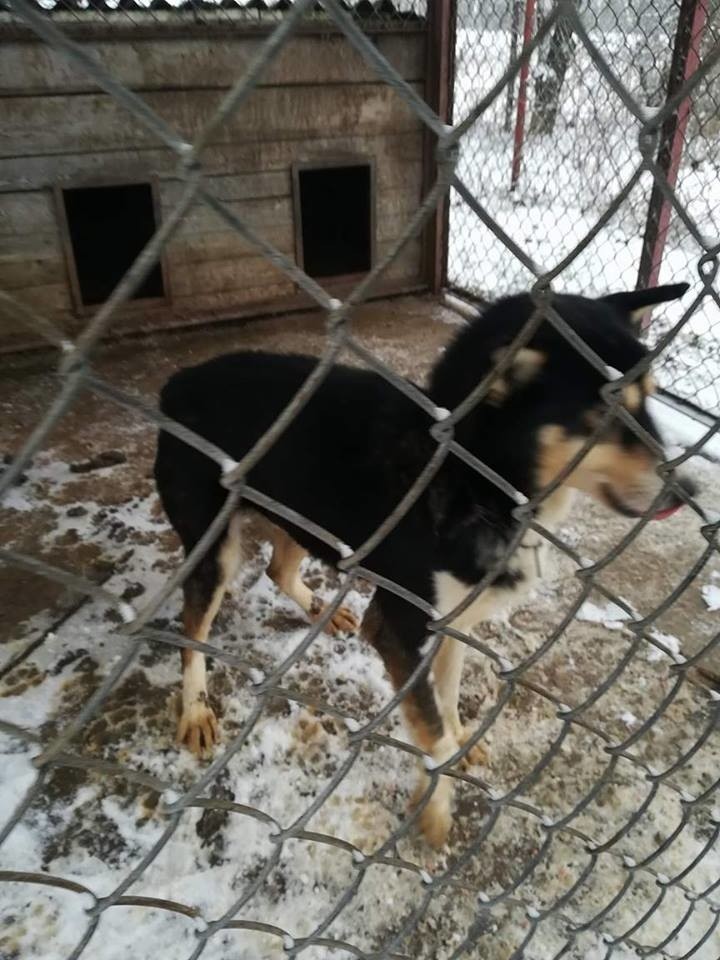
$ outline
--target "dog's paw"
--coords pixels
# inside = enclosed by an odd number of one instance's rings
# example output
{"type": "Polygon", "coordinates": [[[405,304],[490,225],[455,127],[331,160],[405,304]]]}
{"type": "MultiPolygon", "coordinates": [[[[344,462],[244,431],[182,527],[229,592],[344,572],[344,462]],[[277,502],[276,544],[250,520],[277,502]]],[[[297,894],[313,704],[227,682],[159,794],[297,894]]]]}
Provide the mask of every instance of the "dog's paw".
{"type": "Polygon", "coordinates": [[[448,804],[436,803],[431,800],[421,813],[418,820],[420,830],[427,843],[437,851],[446,845],[452,824],[451,813],[448,804]]]}
{"type": "MultiPolygon", "coordinates": [[[[429,801],[419,814],[417,822],[418,828],[427,843],[435,849],[441,849],[446,845],[452,824],[451,799],[452,795],[451,788],[442,778],[437,785],[429,801]]],[[[411,797],[408,807],[411,812],[415,810],[423,798],[428,787],[428,782],[423,777],[416,787],[411,797]]]]}
{"type": "MultiPolygon", "coordinates": [[[[462,759],[463,766],[467,767],[478,766],[484,766],[488,764],[490,757],[488,750],[480,741],[472,746],[462,759]]],[[[457,739],[460,746],[464,746],[473,735],[474,731],[462,727],[458,732],[457,739]]]]}
{"type": "Polygon", "coordinates": [[[357,633],[360,624],[356,616],[347,608],[341,606],[332,617],[329,625],[331,634],[339,633],[357,633]]]}
{"type": "Polygon", "coordinates": [[[219,726],[214,711],[206,702],[197,701],[190,706],[184,709],[178,722],[176,741],[179,745],[183,745],[199,758],[208,758],[212,755],[215,745],[219,742],[220,736],[219,726]]]}
{"type": "MultiPolygon", "coordinates": [[[[345,633],[352,634],[357,632],[360,625],[358,619],[348,608],[341,606],[335,612],[324,628],[325,632],[334,637],[337,633],[345,633]]],[[[327,606],[321,602],[318,603],[314,602],[310,617],[313,622],[317,621],[327,606]]]]}

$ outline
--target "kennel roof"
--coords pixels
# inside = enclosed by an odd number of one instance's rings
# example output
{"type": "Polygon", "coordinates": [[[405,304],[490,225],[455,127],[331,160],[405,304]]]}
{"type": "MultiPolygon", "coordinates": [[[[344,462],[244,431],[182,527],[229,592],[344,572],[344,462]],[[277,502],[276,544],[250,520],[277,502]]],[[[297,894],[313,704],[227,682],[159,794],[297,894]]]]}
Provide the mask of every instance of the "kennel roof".
{"type": "MultiPolygon", "coordinates": [[[[190,14],[196,19],[220,13],[229,14],[236,12],[258,19],[282,13],[293,5],[294,0],[36,0],[37,5],[51,14],[71,14],[78,18],[85,14],[144,14],[151,17],[190,14]]],[[[341,0],[341,5],[357,19],[390,22],[416,22],[425,20],[426,0],[341,0]]],[[[308,14],[309,18],[327,16],[321,4],[316,2],[308,14]]]]}

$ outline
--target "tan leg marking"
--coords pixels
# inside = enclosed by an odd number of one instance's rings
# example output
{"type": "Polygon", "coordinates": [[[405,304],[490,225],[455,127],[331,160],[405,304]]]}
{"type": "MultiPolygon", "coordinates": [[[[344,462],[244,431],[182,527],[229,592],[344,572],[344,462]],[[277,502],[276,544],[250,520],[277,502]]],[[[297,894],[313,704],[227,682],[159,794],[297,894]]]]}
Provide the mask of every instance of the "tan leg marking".
{"type": "MultiPolygon", "coordinates": [[[[433,662],[433,672],[439,707],[445,729],[451,731],[458,743],[463,746],[472,734],[463,725],[460,720],[458,708],[462,669],[465,652],[465,644],[453,637],[445,636],[433,662]]],[[[469,750],[464,759],[465,765],[481,765],[488,762],[488,754],[479,742],[469,750]]]]}
{"type": "MultiPolygon", "coordinates": [[[[433,663],[433,672],[438,694],[439,705],[446,726],[453,731],[459,744],[464,745],[473,731],[466,731],[460,721],[458,707],[462,669],[466,645],[454,638],[445,636],[433,663]]],[[[491,616],[501,604],[496,591],[492,589],[484,592],[451,622],[451,626],[462,632],[468,633],[475,624],[491,616]]],[[[450,614],[466,597],[470,588],[447,573],[435,574],[436,605],[442,614],[450,614]]],[[[489,759],[488,750],[478,743],[469,750],[464,759],[466,765],[485,765],[489,759]]]]}
{"type": "MultiPolygon", "coordinates": [[[[418,826],[426,840],[433,848],[440,849],[446,844],[452,824],[452,810],[453,788],[452,780],[445,776],[439,776],[431,797],[419,815],[418,826]]],[[[458,751],[458,743],[451,731],[443,733],[433,729],[428,725],[418,705],[414,703],[411,694],[403,701],[403,710],[405,722],[414,741],[438,766],[458,751]]],[[[427,791],[430,779],[423,765],[419,779],[410,801],[410,808],[415,809],[427,791]]]]}
{"type": "MultiPolygon", "coordinates": [[[[205,655],[197,650],[181,649],[183,674],[182,711],[178,722],[176,738],[178,744],[185,744],[197,757],[206,758],[212,755],[215,744],[219,742],[220,734],[218,722],[207,696],[205,655]]],[[[188,638],[201,643],[207,642],[212,625],[228,586],[237,573],[240,559],[239,518],[234,516],[229,525],[226,539],[218,553],[219,582],[207,607],[201,610],[186,599],[182,618],[188,638]]]]}
{"type": "MultiPolygon", "coordinates": [[[[300,566],[307,553],[292,537],[279,527],[269,524],[268,533],[270,537],[273,550],[272,557],[267,570],[268,574],[282,592],[295,601],[313,622],[317,621],[326,607],[304,582],[300,575],[300,566]]],[[[333,635],[339,632],[355,633],[359,627],[358,620],[350,610],[341,605],[324,628],[326,632],[333,635]]]]}
{"type": "Polygon", "coordinates": [[[627,408],[632,412],[637,412],[641,407],[643,399],[643,395],[640,386],[636,383],[631,383],[623,388],[623,395],[627,408]]]}
{"type": "MultiPolygon", "coordinates": [[[[438,765],[458,750],[458,745],[451,731],[443,723],[437,700],[437,695],[429,676],[425,671],[401,700],[401,709],[405,725],[411,740],[438,765]]],[[[417,654],[403,646],[394,630],[386,621],[376,597],[370,603],[362,624],[363,638],[376,649],[382,658],[395,690],[403,686],[417,666],[417,654]]],[[[453,786],[451,778],[442,775],[437,781],[432,794],[418,818],[418,825],[428,842],[436,848],[443,847],[450,830],[453,786]]],[[[429,779],[423,762],[419,782],[410,802],[411,809],[415,808],[429,787],[429,779]]]]}

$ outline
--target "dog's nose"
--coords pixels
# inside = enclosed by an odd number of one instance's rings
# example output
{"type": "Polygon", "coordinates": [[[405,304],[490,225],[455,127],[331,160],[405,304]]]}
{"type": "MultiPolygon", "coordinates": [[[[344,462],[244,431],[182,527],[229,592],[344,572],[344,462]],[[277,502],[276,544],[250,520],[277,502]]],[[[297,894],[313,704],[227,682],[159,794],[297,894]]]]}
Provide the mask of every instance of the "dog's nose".
{"type": "Polygon", "coordinates": [[[680,476],[674,477],[676,484],[681,488],[682,494],[674,489],[668,489],[663,499],[663,503],[655,514],[655,519],[664,519],[675,513],[680,507],[684,506],[687,500],[695,495],[697,489],[695,483],[687,478],[680,476]]]}
{"type": "MultiPolygon", "coordinates": [[[[679,476],[675,479],[678,485],[688,497],[694,497],[697,492],[697,485],[686,476],[679,476]]],[[[684,502],[684,498],[676,494],[675,494],[680,503],[684,502]]]]}

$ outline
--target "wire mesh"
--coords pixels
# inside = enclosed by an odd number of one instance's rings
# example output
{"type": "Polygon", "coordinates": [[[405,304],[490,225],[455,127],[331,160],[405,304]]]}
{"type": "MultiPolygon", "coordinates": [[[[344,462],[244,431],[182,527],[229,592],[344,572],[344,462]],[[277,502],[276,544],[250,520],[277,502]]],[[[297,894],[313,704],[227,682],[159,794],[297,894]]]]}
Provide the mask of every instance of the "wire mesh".
{"type": "MultiPolygon", "coordinates": [[[[616,559],[635,548],[649,521],[642,519],[591,562],[582,545],[539,524],[537,510],[564,479],[560,476],[530,501],[457,442],[455,426],[492,388],[489,376],[454,411],[443,411],[359,341],[353,330],[353,311],[406,244],[419,233],[451,186],[471,205],[496,253],[487,281],[495,294],[512,274],[532,282],[533,316],[494,372],[504,369],[544,320],[607,378],[605,421],[616,418],[654,449],[658,446],[622,405],[621,391],[680,340],[705,302],[716,303],[717,239],[694,233],[700,287],[688,308],[659,337],[648,357],[620,379],[610,377],[604,363],[555,311],[550,283],[557,277],[570,286],[604,282],[579,268],[591,247],[604,242],[612,215],[622,216],[640,174],[663,180],[653,160],[657,129],[677,103],[648,112],[610,53],[614,35],[602,44],[572,1],[547,10],[537,46],[563,18],[575,49],[615,112],[624,112],[627,147],[593,199],[597,221],[576,206],[564,208],[569,231],[533,248],[530,216],[512,221],[470,163],[472,150],[485,143],[482,167],[491,177],[495,156],[507,158],[507,145],[488,135],[504,109],[503,96],[521,68],[522,58],[497,58],[497,69],[469,89],[467,15],[460,10],[457,115],[462,119],[449,128],[393,69],[338,0],[322,0],[324,12],[438,139],[436,179],[399,239],[344,301],[336,300],[211,193],[203,179],[202,152],[211,132],[238,108],[311,6],[311,0],[294,3],[194,142],[188,143],[27,0],[11,0],[12,13],[78,64],[177,155],[186,185],[175,206],[106,303],[74,341],[5,293],[2,307],[60,350],[57,394],[0,477],[0,498],[10,494],[74,401],[89,391],[170,432],[219,465],[229,498],[204,537],[142,606],[83,575],[7,546],[0,560],[57,581],[114,611],[115,626],[106,635],[117,653],[60,730],[3,721],[1,728],[34,762],[0,835],[14,865],[0,871],[0,893],[32,928],[36,893],[48,887],[74,917],[68,958],[123,950],[153,936],[158,915],[171,915],[185,926],[162,930],[164,950],[178,956],[439,957],[716,957],[720,917],[716,844],[720,831],[716,758],[719,696],[693,684],[694,670],[720,642],[715,634],[689,659],[681,655],[657,624],[715,557],[718,525],[686,493],[706,546],[651,611],[641,617],[603,575],[616,559]],[[320,361],[282,415],[241,462],[94,370],[98,347],[120,307],[142,282],[195,197],[209,205],[307,293],[327,315],[326,338],[320,361]],[[183,782],[168,780],[161,759],[89,756],[77,746],[111,702],[120,711],[137,692],[127,682],[134,666],[156,648],[201,648],[178,631],[155,622],[157,613],[226,525],[241,498],[286,518],[338,550],[341,582],[324,614],[289,653],[267,666],[211,643],[202,647],[233,676],[227,699],[244,695],[248,703],[215,759],[201,771],[188,761],[183,782]],[[442,618],[423,600],[365,566],[372,549],[407,513],[447,458],[460,458],[517,503],[509,553],[528,542],[547,542],[574,571],[576,588],[559,617],[556,601],[536,649],[513,648],[493,629],[466,633],[453,626],[454,617],[502,570],[508,556],[500,557],[470,597],[442,618]],[[343,348],[430,414],[435,453],[396,508],[363,543],[347,544],[246,483],[249,472],[322,384],[343,348]],[[412,816],[389,816],[383,841],[369,853],[330,829],[315,829],[314,816],[335,804],[341,815],[351,802],[342,790],[369,753],[380,768],[395,767],[423,753],[383,726],[436,652],[442,635],[453,636],[483,658],[499,689],[465,747],[430,772],[427,794],[412,816]],[[371,711],[350,710],[302,685],[304,657],[318,646],[322,629],[360,580],[393,591],[425,613],[430,642],[409,682],[371,711]],[[155,798],[146,819],[128,819],[124,828],[132,843],[152,814],[155,826],[121,881],[103,882],[102,860],[86,875],[76,875],[55,850],[52,870],[39,869],[27,833],[38,799],[58,789],[58,777],[84,770],[155,798]],[[293,810],[263,808],[250,791],[241,802],[233,791],[233,764],[252,751],[259,724],[278,713],[278,704],[310,709],[342,730],[343,745],[320,777],[301,775],[293,810]],[[249,868],[241,845],[202,910],[172,878],[176,839],[196,812],[197,838],[213,819],[240,818],[256,857],[249,868]],[[568,704],[547,665],[550,652],[573,664],[572,621],[592,596],[610,604],[622,625],[607,674],[593,672],[568,704]],[[468,788],[471,801],[460,812],[462,842],[429,870],[405,854],[403,845],[442,775],[468,788]],[[525,763],[480,777],[458,764],[481,739],[499,729],[512,738],[506,710],[519,718],[529,699],[543,712],[532,737],[517,729],[514,747],[526,746],[525,763]],[[282,914],[283,866],[298,846],[312,850],[303,884],[306,922],[300,934],[282,914]],[[607,703],[616,706],[648,679],[646,658],[670,665],[644,715],[623,731],[608,721],[607,703]],[[405,910],[383,926],[364,904],[368,888],[387,909],[401,879],[414,885],[405,910]],[[331,888],[315,903],[318,879],[335,856],[343,862],[331,888]],[[258,894],[269,887],[280,907],[271,917],[256,910],[258,894]],[[465,903],[465,923],[441,932],[441,915],[465,903]],[[665,856],[679,837],[689,838],[690,862],[665,856]],[[658,750],[658,741],[668,728],[678,731],[672,757],[658,750]],[[26,900],[10,900],[9,890],[20,885],[36,892],[26,900]],[[123,928],[124,908],[134,908],[132,931],[123,928]],[[584,771],[577,782],[568,777],[575,766],[584,771]]],[[[478,233],[454,204],[451,221],[451,269],[470,271],[474,263],[459,256],[455,238],[478,233]]],[[[661,470],[666,484],[677,490],[673,471],[715,437],[717,422],[661,470]]],[[[716,42],[681,94],[708,82],[720,59],[716,42]]],[[[571,137],[558,180],[569,191],[578,162],[571,137]]],[[[112,802],[107,798],[95,830],[106,830],[112,802]]],[[[568,466],[566,473],[594,446],[596,431],[568,466]]],[[[262,749],[248,769],[262,777],[262,749]]],[[[7,940],[1,947],[11,957],[21,949],[7,940]]],[[[680,191],[669,190],[677,207],[685,207],[680,191]]],[[[82,808],[79,796],[65,815],[82,808]]]]}
{"type": "MultiPolygon", "coordinates": [[[[518,79],[511,83],[463,141],[458,170],[463,181],[496,221],[540,263],[552,263],[586,234],[607,207],[607,198],[616,195],[639,170],[637,145],[643,117],[622,102],[588,49],[561,23],[552,29],[532,57],[527,86],[527,120],[522,149],[522,172],[513,187],[511,173],[518,107],[518,79]]],[[[681,3],[677,0],[619,3],[578,0],[575,7],[593,44],[640,108],[655,111],[665,102],[681,3]]],[[[457,117],[468,111],[490,77],[499,76],[523,40],[525,0],[478,5],[470,0],[459,0],[454,100],[457,117]]],[[[594,292],[635,286],[650,209],[653,176],[642,169],[623,204],[592,243],[565,268],[564,277],[571,286],[594,292]]],[[[682,156],[674,185],[677,196],[701,237],[716,237],[720,206],[714,157],[717,153],[717,69],[707,69],[690,101],[690,117],[682,139],[682,156]]],[[[461,195],[452,191],[449,284],[484,300],[524,288],[533,275],[518,260],[508,265],[503,244],[488,228],[481,226],[461,195]]],[[[658,364],[658,378],[663,388],[711,413],[718,413],[716,354],[720,315],[709,297],[658,364]]],[[[704,248],[676,211],[671,216],[660,273],[663,283],[691,273],[704,248]]],[[[701,61],[717,41],[717,10],[701,3],[708,10],[695,42],[701,61]]],[[[539,4],[531,22],[533,35],[542,25],[547,5],[539,4]]],[[[660,322],[646,331],[651,344],[666,328],[660,322]]],[[[671,311],[668,324],[679,316],[671,311]]]]}

